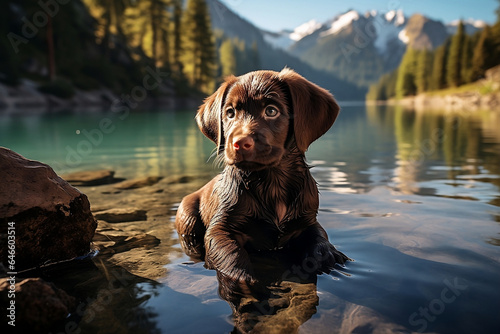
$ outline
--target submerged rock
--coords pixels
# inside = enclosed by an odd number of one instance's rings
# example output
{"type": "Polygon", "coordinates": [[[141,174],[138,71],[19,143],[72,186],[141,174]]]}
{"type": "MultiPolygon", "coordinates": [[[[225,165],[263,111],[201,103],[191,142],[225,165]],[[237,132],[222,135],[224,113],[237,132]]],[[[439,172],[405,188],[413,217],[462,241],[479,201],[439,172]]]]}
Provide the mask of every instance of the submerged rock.
{"type": "Polygon", "coordinates": [[[93,171],[84,171],[71,173],[60,176],[68,182],[75,186],[93,186],[109,184],[113,183],[118,181],[114,177],[114,171],[108,170],[97,170],[93,171]]]}
{"type": "Polygon", "coordinates": [[[169,177],[166,181],[167,184],[183,184],[191,182],[195,179],[195,177],[187,175],[182,175],[184,176],[177,176],[169,177]]]}
{"type": "Polygon", "coordinates": [[[138,221],[147,220],[146,211],[141,209],[133,208],[114,208],[116,209],[111,209],[95,213],[95,217],[100,220],[103,220],[110,223],[116,223],[134,221],[138,221]]]}
{"type": "Polygon", "coordinates": [[[165,275],[166,271],[164,266],[165,254],[170,254],[165,248],[169,245],[162,245],[160,239],[150,233],[139,232],[132,225],[136,223],[126,223],[119,226],[100,221],[93,240],[94,245],[99,248],[99,257],[117,266],[124,268],[135,275],[151,279],[156,279],[165,275]]]}
{"type": "Polygon", "coordinates": [[[97,223],[90,210],[90,205],[86,195],[70,185],[56,174],[50,166],[39,162],[26,159],[20,155],[6,148],[0,148],[0,169],[2,173],[2,185],[0,189],[0,239],[3,245],[0,249],[0,261],[11,271],[17,271],[41,265],[48,262],[55,262],[69,259],[88,254],[90,250],[90,243],[94,235],[97,223]],[[15,247],[14,267],[9,267],[7,242],[9,239],[15,247]]]}
{"type": "MultiPolygon", "coordinates": [[[[12,300],[14,300],[15,312],[15,322],[16,328],[25,330],[29,332],[44,332],[48,330],[57,323],[65,319],[76,305],[76,301],[74,297],[70,296],[64,291],[57,288],[54,284],[46,282],[40,278],[29,278],[15,283],[15,290],[13,282],[6,278],[0,279],[0,299],[2,304],[6,309],[10,305],[12,300]],[[15,291],[15,298],[8,298],[8,292],[15,291]]],[[[8,321],[12,321],[8,316],[8,321]]]]}
{"type": "Polygon", "coordinates": [[[124,190],[141,188],[153,185],[157,183],[161,180],[162,180],[162,177],[158,176],[147,176],[149,177],[135,179],[131,180],[127,180],[119,183],[114,186],[115,188],[124,190]]]}

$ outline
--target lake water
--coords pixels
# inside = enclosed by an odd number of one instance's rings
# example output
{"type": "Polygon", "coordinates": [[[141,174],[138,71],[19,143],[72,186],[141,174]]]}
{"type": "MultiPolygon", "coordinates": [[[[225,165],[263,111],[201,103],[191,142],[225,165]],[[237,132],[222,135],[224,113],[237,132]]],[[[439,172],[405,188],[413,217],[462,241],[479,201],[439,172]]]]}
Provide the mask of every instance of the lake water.
{"type": "MultiPolygon", "coordinates": [[[[214,146],[195,126],[194,111],[174,112],[154,111],[121,115],[109,113],[65,113],[13,115],[0,114],[0,144],[29,158],[50,164],[59,174],[81,170],[112,169],[117,177],[129,179],[154,175],[169,177],[188,175],[195,177],[197,182],[182,185],[172,192],[150,191],[151,196],[169,196],[157,206],[165,206],[164,212],[147,221],[112,225],[126,235],[142,232],[160,241],[136,245],[123,250],[111,247],[89,260],[47,270],[41,275],[78,298],[79,306],[73,315],[52,332],[109,333],[229,333],[243,317],[254,319],[251,326],[269,328],[296,328],[299,333],[500,333],[500,112],[417,112],[397,107],[342,104],[342,112],[330,131],[311,146],[306,155],[320,189],[320,207],[318,219],[337,248],[355,260],[328,275],[319,275],[315,284],[297,284],[278,293],[284,305],[259,304],[245,315],[232,316],[230,304],[220,297],[215,272],[205,269],[202,263],[193,263],[181,252],[172,225],[176,206],[184,196],[219,172],[209,158],[214,146]],[[150,266],[157,269],[153,275],[147,271],[150,266]]],[[[106,200],[100,187],[83,188],[93,207],[102,206],[106,200]]],[[[132,193],[117,192],[112,195],[116,203],[132,193]]]]}

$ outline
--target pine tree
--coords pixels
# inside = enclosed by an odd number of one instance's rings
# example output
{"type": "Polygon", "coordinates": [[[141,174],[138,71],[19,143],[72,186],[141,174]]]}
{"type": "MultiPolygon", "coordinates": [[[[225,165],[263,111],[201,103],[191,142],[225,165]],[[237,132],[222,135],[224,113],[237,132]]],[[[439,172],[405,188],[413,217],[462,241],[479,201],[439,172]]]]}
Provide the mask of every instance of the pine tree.
{"type": "Polygon", "coordinates": [[[182,22],[183,32],[183,53],[182,60],[185,74],[192,85],[196,88],[206,93],[210,93],[214,87],[214,80],[216,63],[215,52],[215,44],[212,32],[209,14],[205,0],[188,0],[186,9],[184,13],[182,22]]]}
{"type": "Polygon", "coordinates": [[[499,1],[499,6],[496,10],[495,12],[497,16],[497,23],[500,23],[500,0],[497,0],[498,3],[499,1]]]}
{"type": "Polygon", "coordinates": [[[374,84],[370,85],[369,90],[366,96],[366,100],[385,100],[396,97],[396,93],[395,89],[398,76],[398,69],[397,69],[389,73],[382,75],[378,82],[374,84]]]}
{"type": "Polygon", "coordinates": [[[9,33],[15,33],[17,36],[18,31],[13,31],[12,23],[10,19],[15,16],[15,12],[16,8],[8,1],[1,1],[0,4],[0,71],[4,76],[0,76],[1,81],[11,85],[16,85],[19,81],[20,77],[19,68],[20,59],[19,55],[12,46],[8,36],[9,33]]]}
{"type": "Polygon", "coordinates": [[[491,52],[490,37],[491,31],[489,26],[485,26],[482,30],[478,41],[473,50],[472,63],[471,76],[472,80],[477,80],[483,78],[486,70],[488,69],[488,53],[491,52]]]}
{"type": "MultiPolygon", "coordinates": [[[[101,65],[104,60],[101,54],[93,54],[89,60],[88,43],[95,43],[95,33],[96,23],[93,19],[88,21],[81,18],[77,19],[82,13],[81,3],[77,2],[71,2],[66,5],[61,5],[56,15],[52,18],[51,22],[53,33],[53,62],[54,62],[52,70],[55,78],[60,77],[67,79],[71,81],[81,88],[88,89],[95,81],[91,80],[90,84],[86,82],[89,75],[84,68],[90,62],[95,59],[100,59],[101,65]]],[[[45,45],[50,44],[49,37],[41,38],[41,42],[45,45]]],[[[43,33],[43,29],[40,30],[41,36],[49,33],[47,32],[43,33]]]]}
{"type": "Polygon", "coordinates": [[[170,67],[170,61],[170,26],[171,18],[168,9],[171,0],[144,0],[136,2],[134,6],[129,7],[126,12],[126,19],[125,29],[129,42],[133,47],[142,49],[147,56],[153,59],[155,66],[160,67],[170,67]]]}
{"type": "Polygon", "coordinates": [[[432,53],[428,50],[424,49],[417,52],[417,60],[415,80],[416,87],[419,94],[429,90],[430,83],[430,79],[432,72],[432,53]]]}
{"type": "Polygon", "coordinates": [[[172,22],[173,26],[172,30],[173,34],[172,61],[173,68],[177,71],[181,71],[181,63],[180,59],[182,50],[182,38],[181,40],[182,32],[182,24],[181,26],[182,12],[183,14],[182,8],[183,0],[172,0],[173,12],[173,18],[172,22]]]}
{"type": "Polygon", "coordinates": [[[100,35],[101,42],[108,55],[110,50],[114,45],[114,40],[113,36],[121,38],[125,35],[122,28],[122,23],[124,20],[124,14],[126,9],[131,6],[131,0],[84,0],[93,13],[93,16],[99,17],[99,21],[103,28],[103,30],[100,35]]]}
{"type": "Polygon", "coordinates": [[[413,48],[408,48],[405,53],[403,57],[400,65],[398,69],[398,76],[396,84],[396,97],[400,98],[405,96],[414,95],[416,94],[417,89],[415,81],[416,67],[416,52],[413,48]]]}
{"type": "Polygon", "coordinates": [[[464,26],[462,21],[460,21],[456,32],[451,41],[447,62],[446,72],[447,84],[451,87],[456,87],[462,85],[461,72],[461,57],[463,50],[465,34],[464,30],[464,26]]]}
{"type": "Polygon", "coordinates": [[[365,100],[371,100],[375,101],[382,100],[386,100],[386,97],[381,94],[381,88],[380,81],[369,86],[369,88],[365,98],[367,99],[365,100]]]}
{"type": "Polygon", "coordinates": [[[146,1],[142,0],[141,3],[145,1],[148,5],[147,16],[150,20],[150,27],[152,35],[151,42],[152,57],[155,61],[157,67],[165,67],[170,65],[170,51],[169,38],[170,32],[169,28],[170,24],[170,16],[167,10],[169,5],[169,0],[148,0],[146,1]]]}
{"type": "Polygon", "coordinates": [[[464,41],[462,54],[461,61],[461,80],[464,85],[473,81],[472,76],[472,40],[468,35],[464,35],[464,41]]]}
{"type": "Polygon", "coordinates": [[[497,20],[495,24],[491,28],[491,32],[489,40],[490,44],[491,51],[488,55],[488,61],[487,61],[489,68],[500,64],[500,0],[498,0],[499,6],[496,11],[497,16],[497,20]]]}
{"type": "Polygon", "coordinates": [[[386,100],[389,98],[388,97],[386,93],[387,89],[386,85],[387,83],[387,78],[388,74],[386,74],[381,77],[377,83],[370,85],[366,98],[369,100],[386,100]]]}
{"type": "Polygon", "coordinates": [[[387,82],[386,89],[386,94],[388,98],[392,98],[396,97],[396,86],[398,75],[398,70],[396,67],[396,69],[392,71],[389,75],[387,82]]]}
{"type": "Polygon", "coordinates": [[[223,78],[232,74],[236,74],[237,67],[235,49],[233,43],[230,39],[226,39],[221,45],[219,52],[219,58],[221,66],[222,72],[221,74],[223,78]]]}
{"type": "Polygon", "coordinates": [[[442,89],[447,87],[446,76],[446,64],[448,56],[448,51],[450,42],[448,39],[445,43],[437,48],[434,53],[434,57],[432,69],[432,77],[430,85],[430,89],[437,90],[442,89]]]}

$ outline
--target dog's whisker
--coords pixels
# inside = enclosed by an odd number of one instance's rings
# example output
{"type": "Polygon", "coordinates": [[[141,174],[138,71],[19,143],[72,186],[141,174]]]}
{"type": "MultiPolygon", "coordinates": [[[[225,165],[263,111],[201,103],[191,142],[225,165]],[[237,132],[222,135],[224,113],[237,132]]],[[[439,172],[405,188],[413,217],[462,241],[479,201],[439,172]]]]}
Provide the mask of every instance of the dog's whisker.
{"type": "Polygon", "coordinates": [[[220,155],[222,154],[218,155],[217,155],[214,160],[214,165],[218,168],[222,168],[224,165],[224,155],[220,155]]]}
{"type": "Polygon", "coordinates": [[[217,155],[217,148],[214,148],[211,153],[206,162],[208,163],[212,158],[216,159],[217,155]]]}
{"type": "Polygon", "coordinates": [[[222,168],[224,165],[224,158],[223,149],[221,154],[220,149],[216,148],[214,148],[211,153],[207,161],[208,163],[212,158],[214,167],[218,168],[222,168]]]}

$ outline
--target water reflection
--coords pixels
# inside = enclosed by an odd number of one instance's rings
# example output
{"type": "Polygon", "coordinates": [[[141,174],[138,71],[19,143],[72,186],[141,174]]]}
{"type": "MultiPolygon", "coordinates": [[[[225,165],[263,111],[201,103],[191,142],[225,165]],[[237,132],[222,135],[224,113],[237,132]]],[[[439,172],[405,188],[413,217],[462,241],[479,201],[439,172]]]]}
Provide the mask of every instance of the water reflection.
{"type": "MultiPolygon", "coordinates": [[[[499,206],[500,169],[500,113],[485,111],[464,112],[456,111],[420,111],[406,110],[399,106],[344,106],[337,122],[327,134],[312,145],[307,155],[321,188],[344,193],[365,193],[374,187],[387,185],[404,193],[453,197],[467,199],[478,199],[499,206]]],[[[207,161],[214,147],[199,131],[193,118],[194,112],[151,112],[130,114],[127,119],[115,123],[113,132],[103,135],[102,141],[87,154],[81,154],[81,162],[68,163],[68,149],[77,150],[80,141],[85,140],[82,131],[95,129],[103,118],[113,118],[111,114],[35,114],[22,117],[11,115],[0,115],[0,145],[8,147],[32,159],[40,160],[53,166],[58,173],[92,169],[116,169],[120,177],[130,178],[157,175],[175,175],[183,172],[196,174],[203,173],[214,175],[217,171],[212,162],[207,161]]]]}
{"type": "Polygon", "coordinates": [[[69,317],[60,324],[53,328],[51,332],[60,333],[78,332],[83,333],[147,333],[156,334],[162,332],[157,328],[156,319],[158,315],[153,307],[147,305],[148,300],[159,294],[160,283],[133,274],[121,267],[114,265],[102,258],[95,260],[74,261],[69,263],[56,265],[24,274],[39,276],[45,280],[52,282],[76,298],[78,304],[69,317]]]}
{"type": "Polygon", "coordinates": [[[250,285],[243,282],[235,281],[217,272],[219,296],[228,302],[231,307],[235,329],[233,333],[295,333],[301,325],[311,318],[315,314],[319,300],[316,289],[317,274],[304,263],[295,263],[289,254],[282,252],[269,252],[265,254],[252,255],[251,259],[257,283],[250,285]]]}
{"type": "Polygon", "coordinates": [[[388,186],[403,193],[447,197],[472,200],[479,200],[499,206],[500,202],[500,113],[488,111],[462,112],[456,111],[421,111],[407,110],[400,106],[385,106],[369,105],[365,107],[345,107],[342,111],[340,121],[319,141],[313,145],[307,155],[311,164],[317,166],[311,170],[319,183],[321,189],[335,191],[339,193],[365,193],[378,186],[388,186]]]}
{"type": "Polygon", "coordinates": [[[59,175],[82,170],[110,169],[117,171],[119,177],[133,178],[148,175],[176,175],[185,171],[190,173],[211,172],[214,166],[206,163],[212,149],[212,143],[204,139],[197,126],[192,112],[169,112],[154,111],[146,112],[132,113],[123,121],[111,112],[83,114],[38,114],[22,115],[0,114],[0,145],[7,147],[31,159],[38,160],[51,165],[59,175]],[[108,134],[100,131],[100,122],[104,119],[108,119],[113,123],[108,134]]]}
{"type": "MultiPolygon", "coordinates": [[[[485,111],[481,112],[444,112],[440,111],[418,112],[405,110],[400,107],[385,110],[394,120],[394,131],[397,144],[397,150],[396,154],[398,166],[395,170],[393,181],[397,189],[406,193],[429,194],[448,197],[468,199],[482,199],[489,197],[488,201],[494,200],[498,195],[500,167],[500,138],[497,131],[492,131],[493,128],[500,129],[500,118],[497,113],[485,111]],[[470,191],[473,187],[481,187],[481,179],[496,186],[470,191]],[[446,182],[434,182],[440,179],[446,182]],[[434,181],[431,186],[428,181],[434,181]]],[[[368,108],[368,113],[374,115],[385,111],[368,108]]]]}

